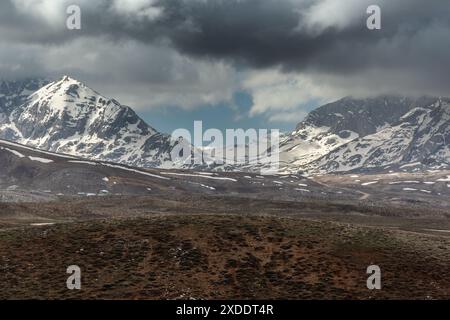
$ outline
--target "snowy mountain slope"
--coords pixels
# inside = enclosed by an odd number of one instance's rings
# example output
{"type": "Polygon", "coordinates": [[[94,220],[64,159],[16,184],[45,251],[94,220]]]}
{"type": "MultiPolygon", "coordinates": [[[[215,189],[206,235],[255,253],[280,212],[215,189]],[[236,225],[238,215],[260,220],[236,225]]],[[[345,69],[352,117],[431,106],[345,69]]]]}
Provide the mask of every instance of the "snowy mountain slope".
{"type": "Polygon", "coordinates": [[[331,172],[340,172],[358,169],[363,170],[395,165],[405,167],[412,164],[420,164],[435,168],[447,168],[450,164],[450,99],[438,99],[427,107],[416,107],[405,114],[395,123],[375,133],[357,139],[341,146],[308,165],[308,169],[312,171],[331,172]]]}
{"type": "Polygon", "coordinates": [[[36,91],[45,85],[49,83],[49,81],[42,79],[27,79],[23,81],[0,81],[0,112],[8,114],[12,111],[13,108],[20,105],[24,103],[28,96],[36,91]]]}
{"type": "Polygon", "coordinates": [[[9,117],[12,110],[18,106],[22,105],[27,100],[28,96],[48,83],[48,81],[41,79],[28,79],[21,81],[0,81],[0,129],[0,137],[6,139],[13,140],[17,138],[13,122],[12,124],[9,117]]]}
{"type": "Polygon", "coordinates": [[[167,135],[161,134],[141,120],[132,109],[121,105],[113,99],[108,99],[81,83],[66,76],[58,81],[50,83],[28,96],[22,104],[13,108],[9,113],[3,112],[3,120],[0,124],[0,137],[44,150],[98,160],[109,161],[144,167],[171,167],[179,165],[171,161],[170,152],[175,145],[186,142],[182,140],[174,141],[167,135]]]}
{"type": "MultiPolygon", "coordinates": [[[[279,173],[289,173],[303,171],[307,168],[309,164],[326,155],[343,145],[361,137],[379,132],[395,123],[406,113],[416,107],[424,107],[434,102],[433,98],[425,98],[415,99],[392,96],[382,96],[368,99],[356,99],[348,97],[320,107],[309,113],[305,120],[298,124],[295,130],[289,134],[280,135],[279,157],[280,163],[279,173]]],[[[233,170],[258,171],[268,168],[270,164],[249,164],[242,166],[227,166],[224,170],[233,170]]]]}
{"type": "MultiPolygon", "coordinates": [[[[66,76],[59,80],[51,83],[40,80],[28,80],[24,82],[0,82],[0,139],[5,139],[49,151],[96,160],[108,161],[141,167],[213,169],[217,171],[243,171],[260,172],[271,168],[272,163],[261,164],[257,159],[249,159],[248,163],[216,165],[196,165],[180,163],[171,159],[171,153],[178,144],[189,145],[187,141],[180,139],[174,142],[170,136],[158,132],[143,121],[131,108],[121,105],[117,101],[105,97],[76,80],[66,76]]],[[[345,98],[318,108],[310,113],[291,134],[281,134],[279,147],[280,173],[307,172],[328,172],[364,169],[384,168],[388,165],[408,165],[416,162],[428,167],[438,167],[449,162],[449,144],[448,99],[425,97],[417,99],[391,96],[381,96],[367,99],[345,98]]],[[[225,158],[234,159],[234,151],[247,147],[243,145],[224,149],[225,158]]],[[[203,148],[205,160],[209,157],[209,148],[203,148]]]]}
{"type": "Polygon", "coordinates": [[[280,145],[280,151],[281,171],[293,171],[302,170],[308,164],[324,156],[337,148],[358,138],[378,132],[384,128],[388,127],[397,121],[406,113],[415,107],[423,107],[432,103],[434,99],[425,97],[419,99],[391,96],[381,96],[367,99],[356,99],[348,97],[320,107],[309,113],[305,120],[298,124],[296,128],[291,134],[284,136],[280,145]]]}
{"type": "MultiPolygon", "coordinates": [[[[202,172],[191,170],[168,170],[156,168],[137,168],[125,165],[108,162],[90,160],[44,151],[12,142],[0,139],[0,202],[41,201],[55,200],[62,196],[71,196],[84,197],[114,195],[151,195],[159,197],[169,194],[178,198],[182,196],[192,196],[196,194],[222,196],[227,194],[236,197],[247,197],[251,199],[264,199],[295,200],[312,195],[322,197],[322,185],[298,175],[289,175],[281,177],[275,175],[262,177],[258,175],[243,173],[202,172]]],[[[329,196],[341,197],[343,193],[351,197],[359,197],[358,193],[331,187],[327,191],[329,196]]]]}
{"type": "Polygon", "coordinates": [[[184,179],[175,179],[169,176],[160,175],[160,170],[152,169],[143,169],[107,162],[95,161],[44,151],[16,143],[0,139],[0,160],[2,164],[0,168],[0,202],[20,199],[31,200],[51,200],[58,196],[68,195],[89,196],[103,196],[113,194],[131,194],[136,195],[154,193],[163,193],[176,186],[181,190],[188,189],[182,184],[190,184],[184,179]]]}

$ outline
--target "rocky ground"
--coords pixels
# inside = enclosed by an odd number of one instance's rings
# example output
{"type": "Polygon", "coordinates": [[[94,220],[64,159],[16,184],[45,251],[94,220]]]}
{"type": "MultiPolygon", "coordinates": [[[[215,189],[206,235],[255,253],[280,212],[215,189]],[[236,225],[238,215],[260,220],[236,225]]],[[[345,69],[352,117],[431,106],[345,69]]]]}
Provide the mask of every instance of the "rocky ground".
{"type": "Polygon", "coordinates": [[[328,175],[309,177],[298,174],[265,176],[255,174],[138,169],[101,162],[95,162],[47,153],[1,141],[0,151],[0,299],[73,299],[306,299],[448,299],[450,295],[450,224],[450,172],[445,170],[416,173],[394,172],[367,174],[328,175]],[[66,289],[66,270],[69,265],[78,265],[82,271],[82,290],[74,291],[66,289]],[[382,289],[375,291],[366,288],[366,270],[369,265],[379,265],[382,271],[382,289]]]}
{"type": "Polygon", "coordinates": [[[6,299],[32,298],[135,299],[349,299],[448,299],[450,295],[450,280],[446,276],[450,271],[450,220],[447,212],[438,208],[426,211],[415,208],[360,205],[311,200],[299,202],[198,195],[188,196],[180,195],[167,197],[131,196],[68,198],[51,202],[29,203],[3,203],[0,207],[0,297],[6,299]],[[82,273],[82,288],[79,292],[66,289],[66,267],[74,264],[80,266],[82,273]],[[382,269],[382,289],[375,291],[366,288],[366,268],[374,263],[382,269]]]}

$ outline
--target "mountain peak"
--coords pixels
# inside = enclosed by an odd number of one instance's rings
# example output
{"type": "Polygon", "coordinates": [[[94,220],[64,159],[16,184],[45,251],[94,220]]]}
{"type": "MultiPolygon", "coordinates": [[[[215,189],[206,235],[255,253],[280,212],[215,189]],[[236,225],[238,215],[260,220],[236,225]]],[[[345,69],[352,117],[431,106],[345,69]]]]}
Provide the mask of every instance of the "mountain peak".
{"type": "Polygon", "coordinates": [[[52,107],[62,107],[70,105],[76,107],[81,105],[80,100],[88,105],[90,101],[94,103],[97,101],[108,101],[111,99],[104,97],[94,90],[90,88],[83,83],[65,74],[62,78],[50,83],[33,93],[30,97],[33,101],[52,100],[52,107]]]}
{"type": "Polygon", "coordinates": [[[105,97],[69,75],[65,75],[59,79],[44,86],[32,94],[25,97],[24,101],[19,104],[11,103],[11,113],[5,112],[6,108],[2,108],[2,100],[0,99],[0,137],[48,151],[76,155],[86,158],[131,164],[138,166],[156,166],[161,165],[172,166],[171,151],[175,143],[171,141],[170,136],[161,134],[147,124],[130,108],[122,105],[115,100],[105,97]],[[1,119],[6,119],[2,124],[1,119]]]}
{"type": "MultiPolygon", "coordinates": [[[[82,82],[68,75],[65,75],[58,80],[53,82],[52,84],[64,85],[65,86],[76,85],[87,88],[87,86],[82,82]]],[[[91,90],[93,91],[92,88],[91,90]]]]}
{"type": "Polygon", "coordinates": [[[63,75],[63,77],[59,79],[61,80],[56,81],[57,83],[60,82],[65,82],[79,84],[85,86],[82,82],[68,75],[63,75]]]}

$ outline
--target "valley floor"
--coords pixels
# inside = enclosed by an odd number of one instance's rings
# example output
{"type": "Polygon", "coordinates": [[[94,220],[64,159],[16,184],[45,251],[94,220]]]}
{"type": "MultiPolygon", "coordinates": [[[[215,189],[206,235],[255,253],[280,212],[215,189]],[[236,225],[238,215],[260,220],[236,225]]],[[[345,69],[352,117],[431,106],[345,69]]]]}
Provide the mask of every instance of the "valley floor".
{"type": "Polygon", "coordinates": [[[226,196],[173,194],[165,200],[160,196],[123,196],[76,198],[65,198],[51,202],[25,203],[0,203],[0,298],[7,299],[295,299],[448,299],[450,294],[450,218],[447,211],[441,208],[401,207],[353,201],[331,201],[308,199],[297,201],[268,200],[226,196]],[[366,285],[368,265],[379,265],[382,272],[382,290],[368,290],[366,285]],[[82,272],[82,290],[68,290],[66,286],[68,265],[78,265],[82,272]]]}

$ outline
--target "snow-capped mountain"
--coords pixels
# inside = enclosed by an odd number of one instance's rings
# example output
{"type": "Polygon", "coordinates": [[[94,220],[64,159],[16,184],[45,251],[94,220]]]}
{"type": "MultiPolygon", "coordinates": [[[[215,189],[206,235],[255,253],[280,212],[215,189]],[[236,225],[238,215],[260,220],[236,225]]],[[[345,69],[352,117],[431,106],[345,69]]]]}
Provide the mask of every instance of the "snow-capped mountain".
{"type": "Polygon", "coordinates": [[[386,167],[406,167],[411,168],[419,166],[438,168],[447,168],[450,164],[450,99],[438,98],[431,103],[430,98],[420,100],[427,104],[414,104],[417,106],[404,115],[395,123],[373,133],[354,140],[339,147],[315,161],[308,164],[309,171],[338,172],[358,169],[363,170],[386,167]]]}
{"type": "Polygon", "coordinates": [[[143,167],[172,167],[178,165],[171,160],[170,152],[177,143],[187,143],[183,140],[173,141],[170,136],[158,132],[147,124],[130,108],[122,105],[113,99],[106,98],[80,82],[69,77],[65,76],[60,80],[47,84],[35,92],[31,92],[31,87],[26,85],[19,95],[20,87],[15,90],[15,94],[7,98],[1,113],[0,124],[0,138],[14,141],[44,150],[92,159],[122,163],[143,167]],[[31,93],[26,99],[22,96],[31,93]]]}
{"type": "MultiPolygon", "coordinates": [[[[0,139],[6,139],[44,150],[96,160],[108,161],[142,167],[214,169],[220,171],[248,171],[259,172],[272,166],[272,163],[261,164],[253,160],[246,164],[206,165],[191,165],[172,160],[171,154],[176,146],[187,146],[188,142],[182,139],[174,140],[168,135],[160,133],[146,123],[130,108],[122,105],[113,99],[106,98],[77,80],[66,76],[59,80],[49,83],[44,80],[29,80],[22,82],[0,82],[0,139]]],[[[281,135],[279,148],[280,172],[339,172],[351,170],[372,170],[389,166],[421,166],[437,168],[450,165],[450,146],[449,99],[428,97],[416,99],[391,96],[382,96],[367,99],[345,98],[318,108],[310,113],[296,128],[292,133],[281,135]]],[[[236,146],[231,149],[227,147],[224,151],[227,156],[240,147],[236,146]]],[[[204,148],[204,159],[208,158],[208,148],[204,148]]]]}
{"type": "MultiPolygon", "coordinates": [[[[309,113],[305,120],[298,124],[295,130],[289,134],[280,135],[279,158],[280,162],[279,173],[314,172],[323,171],[328,172],[339,171],[338,166],[328,165],[323,164],[318,160],[332,154],[341,147],[368,136],[382,132],[385,128],[387,132],[410,112],[416,108],[426,110],[437,103],[438,98],[425,97],[414,99],[405,97],[389,96],[381,96],[373,98],[359,99],[348,97],[320,107],[309,113]]],[[[268,169],[271,164],[251,163],[247,165],[231,166],[224,167],[225,171],[249,171],[256,172],[268,169]]],[[[373,165],[382,167],[390,161],[379,158],[379,162],[373,165]]],[[[342,166],[342,171],[355,169],[342,166]]],[[[406,143],[409,141],[399,139],[399,144],[406,143]]],[[[444,124],[442,130],[447,130],[449,126],[444,124]]],[[[352,156],[352,152],[345,155],[352,156]]],[[[402,163],[409,160],[405,158],[402,163]]]]}
{"type": "Polygon", "coordinates": [[[379,132],[395,123],[405,114],[416,107],[425,107],[431,105],[436,99],[428,98],[413,99],[393,96],[382,96],[368,99],[356,99],[348,97],[320,107],[310,112],[306,119],[297,125],[296,129],[281,142],[280,151],[280,158],[282,166],[282,171],[289,171],[304,170],[308,165],[343,145],[362,137],[379,132]]]}

